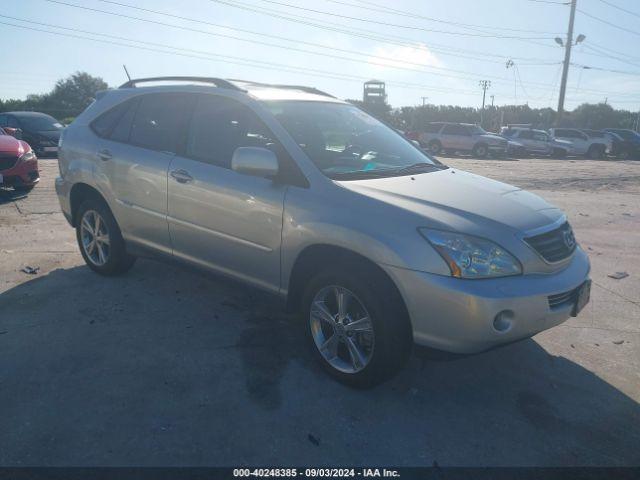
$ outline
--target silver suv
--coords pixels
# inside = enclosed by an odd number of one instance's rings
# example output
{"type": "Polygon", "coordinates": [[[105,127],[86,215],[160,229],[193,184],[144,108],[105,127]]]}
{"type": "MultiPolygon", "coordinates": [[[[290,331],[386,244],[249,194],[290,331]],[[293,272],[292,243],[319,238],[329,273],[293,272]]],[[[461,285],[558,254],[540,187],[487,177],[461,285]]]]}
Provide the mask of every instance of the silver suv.
{"type": "Polygon", "coordinates": [[[539,130],[526,127],[518,127],[509,126],[501,128],[501,134],[510,140],[518,142],[520,145],[514,153],[517,154],[551,155],[558,158],[562,158],[573,153],[571,142],[552,138],[548,133],[543,130],[539,130]]]}
{"type": "Polygon", "coordinates": [[[76,231],[79,248],[89,268],[102,275],[119,275],[133,266],[136,256],[151,255],[168,257],[239,280],[281,296],[290,310],[300,312],[314,354],[331,374],[350,385],[369,386],[389,377],[407,360],[413,342],[453,352],[470,353],[531,336],[575,316],[589,299],[589,259],[577,244],[564,214],[537,196],[505,184],[441,165],[393,130],[352,105],[312,88],[212,79],[170,78],[136,80],[104,93],[64,131],[60,144],[60,174],[55,183],[63,213],[76,231]],[[174,83],[139,87],[154,80],[174,83]]]}
{"type": "Polygon", "coordinates": [[[611,150],[611,140],[603,133],[596,135],[593,133],[587,133],[578,129],[564,128],[551,128],[549,131],[550,135],[555,139],[571,142],[573,154],[578,155],[583,155],[592,159],[601,159],[611,150]]]}
{"type": "Polygon", "coordinates": [[[471,153],[478,158],[486,158],[489,154],[502,156],[507,154],[508,148],[508,141],[504,138],[498,135],[488,133],[478,125],[459,123],[433,122],[427,125],[423,132],[419,134],[418,139],[421,145],[425,146],[432,154],[437,155],[443,150],[448,153],[462,152],[465,153],[471,153]]]}

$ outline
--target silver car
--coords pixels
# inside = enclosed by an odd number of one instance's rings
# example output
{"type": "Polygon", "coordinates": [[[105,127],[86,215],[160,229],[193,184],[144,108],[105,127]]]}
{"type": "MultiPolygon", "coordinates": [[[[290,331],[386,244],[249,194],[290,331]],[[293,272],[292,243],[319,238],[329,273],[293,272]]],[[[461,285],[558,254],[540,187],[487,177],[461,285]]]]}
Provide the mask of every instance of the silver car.
{"type": "Polygon", "coordinates": [[[531,154],[538,155],[550,155],[559,158],[563,158],[574,153],[571,142],[553,138],[548,133],[543,130],[539,130],[526,127],[514,127],[509,126],[501,128],[501,135],[512,141],[518,142],[521,145],[512,152],[519,155],[531,154]]]}
{"type": "Polygon", "coordinates": [[[584,307],[589,297],[589,260],[576,242],[565,215],[546,201],[521,189],[442,165],[391,129],[354,106],[312,88],[224,80],[169,77],[163,85],[138,87],[150,79],[130,81],[118,89],[99,93],[97,100],[66,129],[60,142],[60,174],[55,183],[62,210],[76,232],[80,250],[89,268],[102,275],[123,274],[142,255],[164,256],[259,287],[285,299],[288,310],[300,312],[311,349],[328,372],[346,384],[366,386],[380,382],[398,370],[407,359],[413,342],[449,352],[471,353],[529,337],[561,323],[584,307]]]}
{"type": "Polygon", "coordinates": [[[501,136],[489,133],[477,125],[460,123],[432,122],[427,125],[424,130],[418,137],[418,141],[430,151],[433,155],[437,155],[444,151],[451,154],[457,152],[470,153],[479,158],[484,158],[491,154],[501,156],[506,155],[508,151],[508,141],[501,136]]]}

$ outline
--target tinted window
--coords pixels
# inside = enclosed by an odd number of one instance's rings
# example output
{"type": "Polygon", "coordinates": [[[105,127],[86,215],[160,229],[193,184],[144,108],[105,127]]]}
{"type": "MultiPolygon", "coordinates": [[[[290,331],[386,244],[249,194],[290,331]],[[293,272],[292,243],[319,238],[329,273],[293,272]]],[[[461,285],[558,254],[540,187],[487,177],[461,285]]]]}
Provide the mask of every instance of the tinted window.
{"type": "Polygon", "coordinates": [[[186,116],[193,99],[194,95],[175,93],[155,94],[146,95],[141,98],[131,129],[130,143],[142,147],[160,151],[177,152],[179,140],[183,134],[186,116]]]}
{"type": "Polygon", "coordinates": [[[112,108],[101,115],[91,123],[91,127],[98,136],[105,138],[109,137],[114,128],[122,117],[130,107],[132,103],[131,101],[127,102],[124,102],[112,108]]]}
{"type": "Polygon", "coordinates": [[[572,133],[570,130],[560,129],[556,129],[555,131],[554,129],[554,134],[556,137],[569,138],[573,138],[573,134],[572,133]]]}
{"type": "MultiPolygon", "coordinates": [[[[22,128],[28,131],[38,132],[39,131],[56,131],[61,130],[64,128],[62,124],[58,122],[55,118],[45,114],[39,114],[35,115],[20,115],[20,119],[19,123],[22,124],[22,128]]],[[[13,126],[18,127],[18,123],[11,125],[11,116],[9,119],[9,126],[13,126]]]]}
{"type": "Polygon", "coordinates": [[[115,125],[110,135],[110,140],[121,142],[128,142],[130,136],[131,128],[137,109],[140,100],[137,98],[124,103],[125,107],[121,113],[121,116],[115,125]]]}
{"type": "Polygon", "coordinates": [[[438,133],[440,130],[442,126],[442,124],[440,123],[430,123],[432,124],[427,124],[425,131],[427,133],[438,133]]]}
{"type": "Polygon", "coordinates": [[[16,118],[11,116],[8,116],[7,122],[7,126],[13,128],[20,128],[20,124],[16,118]]]}
{"type": "Polygon", "coordinates": [[[503,129],[501,133],[501,135],[505,136],[506,137],[514,137],[515,133],[516,135],[516,130],[508,129],[503,129]]]}
{"type": "Polygon", "coordinates": [[[252,111],[245,106],[233,100],[222,97],[208,95],[198,99],[189,128],[186,149],[186,155],[192,158],[227,168],[231,167],[231,159],[237,147],[261,147],[276,150],[276,142],[268,130],[252,111]]]}
{"type": "Polygon", "coordinates": [[[8,126],[7,123],[8,119],[6,115],[0,115],[0,127],[8,126]]]}
{"type": "Polygon", "coordinates": [[[469,134],[466,127],[462,125],[454,124],[449,124],[444,126],[444,128],[442,132],[443,134],[454,135],[467,135],[469,134]]]}
{"type": "Polygon", "coordinates": [[[533,139],[537,141],[541,141],[545,142],[548,141],[548,137],[547,134],[540,132],[533,132],[533,139]]]}
{"type": "Polygon", "coordinates": [[[533,137],[533,132],[532,132],[528,130],[523,130],[522,132],[521,130],[518,138],[523,139],[532,139],[533,137]]]}

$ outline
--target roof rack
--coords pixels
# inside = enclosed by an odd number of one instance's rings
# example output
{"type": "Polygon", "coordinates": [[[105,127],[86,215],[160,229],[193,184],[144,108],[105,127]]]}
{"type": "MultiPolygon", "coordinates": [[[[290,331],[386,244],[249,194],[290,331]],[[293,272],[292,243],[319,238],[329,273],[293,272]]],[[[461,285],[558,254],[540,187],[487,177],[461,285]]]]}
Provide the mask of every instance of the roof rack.
{"type": "Polygon", "coordinates": [[[315,94],[332,98],[337,98],[330,94],[315,88],[311,87],[296,85],[270,84],[252,81],[241,80],[237,79],[229,79],[233,82],[238,82],[245,83],[250,85],[266,87],[274,88],[278,89],[299,90],[308,93],[315,94]]]}
{"type": "Polygon", "coordinates": [[[208,77],[184,76],[166,76],[164,77],[152,77],[148,78],[132,79],[123,84],[118,88],[135,88],[140,83],[144,83],[164,81],[181,81],[205,83],[209,83],[219,88],[222,88],[243,91],[245,91],[227,80],[218,78],[208,77]]]}

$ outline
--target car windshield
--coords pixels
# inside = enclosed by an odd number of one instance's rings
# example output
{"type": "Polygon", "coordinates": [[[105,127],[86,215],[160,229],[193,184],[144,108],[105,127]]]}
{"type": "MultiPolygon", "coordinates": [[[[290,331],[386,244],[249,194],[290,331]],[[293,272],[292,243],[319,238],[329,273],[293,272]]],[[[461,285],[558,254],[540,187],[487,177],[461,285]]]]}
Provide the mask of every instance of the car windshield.
{"type": "Polygon", "coordinates": [[[26,116],[20,117],[20,122],[25,130],[32,131],[50,131],[61,130],[65,127],[54,118],[48,115],[44,115],[32,116],[26,116]]]}
{"type": "Polygon", "coordinates": [[[339,103],[292,101],[271,101],[266,104],[275,117],[316,165],[326,176],[336,179],[351,179],[393,176],[431,171],[446,168],[389,127],[352,105],[339,103]]]}

